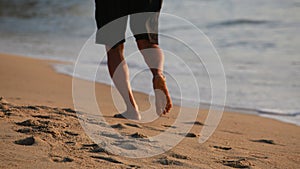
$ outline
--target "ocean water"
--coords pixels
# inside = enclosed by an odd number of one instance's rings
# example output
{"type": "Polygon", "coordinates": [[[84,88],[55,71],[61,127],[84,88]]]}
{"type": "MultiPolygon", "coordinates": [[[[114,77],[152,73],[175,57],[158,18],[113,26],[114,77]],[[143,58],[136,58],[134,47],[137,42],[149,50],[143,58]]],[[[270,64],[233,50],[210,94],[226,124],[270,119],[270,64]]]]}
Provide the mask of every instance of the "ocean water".
{"type": "MultiPolygon", "coordinates": [[[[300,39],[299,35],[300,19],[300,2],[296,0],[242,0],[165,0],[162,12],[169,16],[173,15],[187,20],[201,30],[210,40],[220,56],[226,77],[227,88],[226,107],[235,109],[239,111],[251,112],[262,116],[300,125],[300,39]]],[[[79,53],[85,43],[93,34],[96,30],[94,18],[94,0],[29,0],[25,1],[15,0],[0,0],[0,52],[18,54],[32,57],[66,61],[75,63],[79,53]]],[[[200,102],[209,104],[212,98],[209,78],[221,76],[221,74],[215,74],[208,76],[206,68],[194,57],[188,57],[190,54],[175,42],[165,37],[161,37],[161,47],[167,49],[165,70],[171,75],[167,76],[172,97],[177,98],[181,97],[185,100],[194,100],[195,92],[185,66],[182,60],[188,63],[192,73],[196,74],[200,96],[200,102]],[[178,84],[181,88],[179,92],[178,84]]],[[[135,91],[151,92],[150,74],[146,71],[138,72],[146,67],[134,44],[132,37],[126,44],[126,54],[132,77],[132,85],[135,91]]],[[[112,84],[107,72],[105,57],[96,57],[103,55],[104,49],[99,45],[92,55],[83,59],[85,68],[76,76],[89,80],[93,80],[92,72],[93,68],[98,67],[98,73],[95,81],[112,84]]],[[[174,33],[192,41],[205,53],[212,49],[197,41],[191,28],[166,17],[161,17],[160,29],[162,33],[174,33]]],[[[57,64],[53,67],[60,73],[73,75],[74,65],[57,64]]],[[[215,90],[217,97],[219,91],[215,90]]]]}

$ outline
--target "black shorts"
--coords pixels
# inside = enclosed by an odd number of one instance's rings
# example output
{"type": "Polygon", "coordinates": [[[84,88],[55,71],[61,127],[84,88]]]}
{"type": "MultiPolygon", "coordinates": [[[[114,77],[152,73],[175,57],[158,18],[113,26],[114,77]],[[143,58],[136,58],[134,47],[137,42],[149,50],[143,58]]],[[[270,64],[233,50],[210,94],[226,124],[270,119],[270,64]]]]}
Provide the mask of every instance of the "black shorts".
{"type": "Polygon", "coordinates": [[[114,47],[125,42],[125,35],[127,24],[128,17],[130,16],[130,28],[136,40],[145,39],[150,41],[151,43],[158,44],[158,21],[159,15],[162,5],[162,0],[95,0],[96,9],[95,12],[95,16],[98,30],[96,36],[96,44],[102,44],[107,45],[111,47],[114,47]]]}

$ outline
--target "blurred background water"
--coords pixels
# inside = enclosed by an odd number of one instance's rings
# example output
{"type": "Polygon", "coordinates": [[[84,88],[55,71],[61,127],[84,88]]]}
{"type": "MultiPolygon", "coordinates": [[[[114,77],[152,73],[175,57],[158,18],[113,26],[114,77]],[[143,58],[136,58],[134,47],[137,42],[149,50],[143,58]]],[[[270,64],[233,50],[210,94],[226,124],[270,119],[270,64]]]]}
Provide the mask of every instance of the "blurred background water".
{"type": "MultiPolygon", "coordinates": [[[[207,35],[219,53],[224,67],[227,81],[227,94],[226,107],[237,108],[251,111],[260,115],[300,125],[300,39],[299,35],[300,21],[300,2],[296,0],[242,0],[165,0],[162,12],[181,17],[191,22],[207,35]]],[[[94,18],[94,0],[0,0],[0,52],[17,54],[25,56],[66,61],[74,63],[84,43],[96,30],[94,18]]],[[[181,62],[177,62],[178,58],[187,59],[188,52],[178,47],[174,42],[169,39],[161,37],[161,46],[170,50],[166,54],[166,71],[171,74],[177,74],[177,81],[186,82],[182,89],[183,99],[193,100],[194,91],[190,87],[189,80],[185,79],[187,75],[181,62]],[[173,56],[172,52],[176,53],[177,57],[173,56]]],[[[191,59],[189,63],[196,63],[194,72],[199,80],[199,88],[202,103],[210,103],[211,93],[208,75],[204,67],[195,60],[191,59]]],[[[86,57],[86,69],[79,77],[90,80],[90,67],[100,67],[96,80],[107,84],[111,84],[106,68],[106,60],[101,60],[101,64],[95,57],[86,57]]],[[[189,29],[171,19],[161,18],[160,28],[162,33],[184,33],[185,38],[192,40],[195,36],[189,29]]],[[[133,39],[129,39],[126,45],[129,65],[132,75],[143,67],[142,58],[136,50],[133,39]]],[[[151,81],[149,73],[141,73],[132,80],[132,87],[138,91],[143,91],[147,93],[151,91],[151,81]]],[[[73,65],[58,64],[54,66],[58,72],[73,75],[73,65]]],[[[169,85],[172,96],[179,98],[182,94],[178,92],[178,86],[173,85],[171,75],[169,85]]],[[[201,47],[201,42],[194,42],[201,47]]],[[[202,47],[203,52],[208,49],[202,47]]]]}

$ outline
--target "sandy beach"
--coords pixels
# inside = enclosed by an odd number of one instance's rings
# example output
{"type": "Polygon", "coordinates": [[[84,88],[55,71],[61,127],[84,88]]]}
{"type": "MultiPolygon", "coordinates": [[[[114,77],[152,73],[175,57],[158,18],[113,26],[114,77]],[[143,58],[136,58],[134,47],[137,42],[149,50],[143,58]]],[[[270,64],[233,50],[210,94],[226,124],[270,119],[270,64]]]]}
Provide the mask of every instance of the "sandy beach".
{"type": "MultiPolygon", "coordinates": [[[[163,154],[148,158],[127,158],[112,154],[103,147],[96,144],[89,138],[82,128],[74,110],[72,95],[72,77],[56,73],[51,66],[55,61],[40,60],[5,54],[0,54],[0,123],[1,127],[0,134],[1,141],[0,146],[0,168],[298,168],[300,164],[300,130],[298,126],[252,115],[229,112],[225,112],[217,129],[210,139],[203,144],[198,144],[199,132],[204,124],[207,110],[200,110],[196,122],[186,122],[192,123],[193,127],[188,135],[177,146],[163,154]]],[[[109,124],[119,132],[128,135],[145,138],[153,136],[171,127],[177,116],[180,107],[174,107],[170,114],[152,122],[141,124],[127,120],[112,118],[117,111],[113,104],[111,93],[111,87],[106,85],[97,83],[95,89],[98,103],[109,124]]],[[[135,96],[141,111],[149,108],[148,96],[135,92],[135,96]]],[[[83,80],[82,83],[91,83],[83,80]]]]}

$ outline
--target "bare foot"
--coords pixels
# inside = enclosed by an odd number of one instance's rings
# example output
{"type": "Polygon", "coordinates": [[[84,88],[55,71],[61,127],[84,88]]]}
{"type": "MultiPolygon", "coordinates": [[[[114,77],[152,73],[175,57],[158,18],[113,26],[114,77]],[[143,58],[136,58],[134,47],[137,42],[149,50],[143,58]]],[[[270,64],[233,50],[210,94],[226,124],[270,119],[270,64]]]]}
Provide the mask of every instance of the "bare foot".
{"type": "Polygon", "coordinates": [[[120,114],[116,114],[112,117],[117,118],[121,118],[135,120],[141,120],[141,116],[139,112],[135,110],[130,111],[128,110],[120,114]]]}
{"type": "Polygon", "coordinates": [[[170,97],[166,83],[165,77],[162,75],[158,75],[153,78],[153,86],[155,94],[155,95],[156,113],[160,116],[163,114],[169,113],[172,107],[172,101],[170,97]]]}

